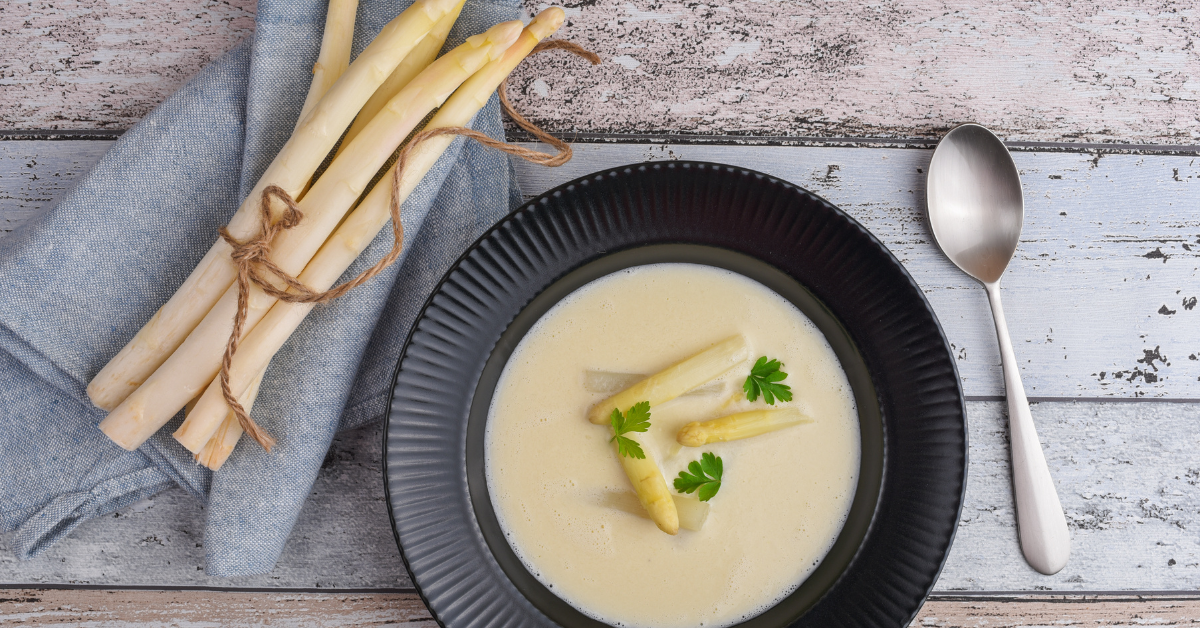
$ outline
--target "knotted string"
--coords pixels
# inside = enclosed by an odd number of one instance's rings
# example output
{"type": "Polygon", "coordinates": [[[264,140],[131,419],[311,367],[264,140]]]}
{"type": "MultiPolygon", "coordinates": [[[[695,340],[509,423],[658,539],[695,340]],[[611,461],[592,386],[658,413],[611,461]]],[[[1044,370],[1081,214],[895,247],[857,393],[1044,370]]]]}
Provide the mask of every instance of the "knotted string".
{"type": "MultiPolygon", "coordinates": [[[[241,339],[247,315],[250,286],[255,285],[274,298],[291,303],[323,303],[339,297],[374,277],[396,261],[402,252],[404,238],[399,191],[402,174],[415,147],[431,138],[448,135],[462,135],[483,145],[538,164],[551,167],[560,166],[571,159],[572,151],[568,144],[539,128],[514,110],[506,94],[507,76],[497,89],[502,109],[514,122],[537,139],[556,149],[553,154],[539,152],[499,141],[477,131],[463,127],[447,127],[423,130],[415,134],[399,153],[391,179],[390,213],[394,239],[393,248],[374,265],[342,284],[325,291],[314,291],[270,261],[271,242],[282,231],[293,228],[302,221],[303,215],[296,202],[285,190],[275,184],[265,187],[261,197],[258,235],[244,242],[237,241],[223,226],[219,231],[220,235],[233,249],[231,257],[237,268],[238,301],[233,327],[223,356],[219,378],[224,399],[237,418],[243,430],[269,452],[276,440],[254,422],[231,390],[229,373],[241,339]],[[273,222],[270,209],[273,198],[286,206],[278,220],[273,222]],[[285,284],[286,289],[278,289],[267,275],[285,284]]],[[[560,40],[548,40],[538,44],[528,56],[548,50],[564,50],[582,57],[595,65],[601,62],[597,55],[575,44],[560,40]]]]}

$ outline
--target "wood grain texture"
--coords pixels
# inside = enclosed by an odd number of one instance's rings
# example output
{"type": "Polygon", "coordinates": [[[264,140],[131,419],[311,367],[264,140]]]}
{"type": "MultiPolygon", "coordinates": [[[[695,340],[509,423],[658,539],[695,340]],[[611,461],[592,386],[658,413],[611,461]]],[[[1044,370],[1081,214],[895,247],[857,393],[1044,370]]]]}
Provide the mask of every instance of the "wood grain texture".
{"type": "MultiPolygon", "coordinates": [[[[86,625],[98,628],[137,625],[164,625],[192,628],[227,625],[266,624],[274,626],[334,626],[397,625],[431,628],[436,625],[416,593],[261,593],[190,591],[115,591],[32,589],[0,592],[0,626],[63,626],[86,625]]],[[[1200,599],[1192,597],[1150,596],[1132,597],[1104,596],[1028,596],[1009,597],[929,598],[911,625],[924,628],[1030,628],[1050,625],[1091,626],[1182,626],[1200,623],[1200,599]]]]}
{"type": "MultiPolygon", "coordinates": [[[[1200,511],[1196,487],[1200,485],[1200,404],[1136,403],[1037,403],[1031,407],[1073,536],[1069,566],[1055,576],[1040,576],[1024,563],[1018,549],[1009,476],[1009,455],[1003,403],[968,402],[970,461],[966,499],[955,543],[935,590],[945,592],[1051,590],[1055,591],[1200,590],[1200,511]]],[[[17,563],[0,538],[0,582],[35,586],[62,583],[114,586],[153,585],[240,587],[390,588],[411,586],[393,541],[382,490],[378,427],[341,435],[275,571],[265,576],[232,579],[210,578],[202,573],[204,508],[180,490],[171,490],[108,518],[88,521],[40,558],[17,563]]]]}
{"type": "Polygon", "coordinates": [[[177,487],[106,517],[87,521],[40,558],[19,563],[6,545],[9,535],[0,534],[0,583],[45,584],[95,584],[113,586],[147,585],[318,588],[402,588],[411,586],[394,540],[384,499],[379,425],[338,434],[274,571],[265,575],[224,579],[205,575],[204,527],[207,514],[204,505],[177,487]]]}
{"type": "Polygon", "coordinates": [[[1028,596],[974,598],[934,597],[928,600],[910,626],[918,628],[1027,628],[1051,626],[1075,626],[1134,627],[1153,626],[1178,627],[1200,625],[1200,600],[1193,597],[1150,596],[1128,597],[1104,596],[1028,596]]]}
{"type": "Polygon", "coordinates": [[[1073,3],[888,0],[877,3],[848,3],[837,1],[740,0],[733,2],[582,0],[567,3],[570,18],[559,36],[587,45],[606,59],[599,69],[586,69],[580,62],[539,58],[516,75],[526,113],[553,130],[610,133],[731,134],[838,137],[936,137],[958,123],[977,122],[1012,140],[1197,144],[1200,137],[1200,11],[1192,1],[1148,0],[1073,3]]]}
{"type": "Polygon", "coordinates": [[[299,626],[319,628],[339,626],[408,626],[414,628],[436,628],[436,624],[416,593],[264,593],[188,591],[35,590],[0,591],[0,626],[62,626],[117,627],[145,625],[193,628],[244,625],[299,626]]]}
{"type": "Polygon", "coordinates": [[[111,146],[114,141],[76,141],[60,144],[48,142],[32,142],[27,147],[18,142],[0,142],[0,237],[27,220],[41,209],[51,206],[61,195],[72,187],[77,179],[91,169],[111,146]]]}
{"type": "MultiPolygon", "coordinates": [[[[1187,0],[1106,0],[1090,3],[1062,3],[889,0],[863,5],[834,1],[742,0],[713,4],[674,0],[570,0],[564,3],[570,18],[559,36],[588,46],[606,59],[597,69],[557,54],[541,55],[517,72],[513,83],[521,108],[533,119],[558,132],[914,138],[932,138],[956,124],[974,120],[1013,140],[1185,144],[1200,144],[1200,9],[1187,0]]],[[[251,31],[253,0],[154,0],[120,4],[105,0],[20,0],[0,5],[0,129],[126,129],[207,62],[251,31]]],[[[550,5],[540,0],[524,0],[527,13],[550,5]]]]}
{"type": "Polygon", "coordinates": [[[0,4],[0,129],[124,129],[133,125],[196,72],[253,31],[255,0],[154,0],[140,3],[108,0],[10,0],[0,4]]]}
{"type": "MultiPolygon", "coordinates": [[[[1005,276],[1003,295],[1010,328],[1030,397],[1200,399],[1200,198],[1200,158],[1183,156],[1018,152],[1013,154],[1022,173],[1026,202],[1026,224],[1016,258],[1005,276]]],[[[933,244],[924,219],[924,176],[932,151],[914,149],[577,144],[575,160],[555,170],[518,162],[518,177],[528,196],[592,172],[648,159],[691,159],[740,165],[786,179],[831,200],[864,224],[904,263],[932,303],[951,342],[967,396],[992,398],[1003,394],[998,350],[985,295],[975,282],[952,266],[933,244]]],[[[86,170],[88,159],[98,159],[104,143],[49,141],[0,141],[0,200],[0,226],[10,228],[55,193],[55,188],[42,193],[41,180],[65,187],[68,173],[86,170]]]]}
{"type": "Polygon", "coordinates": [[[1200,484],[1200,425],[1196,420],[1200,404],[1112,403],[1036,403],[1030,407],[1067,520],[1071,538],[1071,557],[1065,569],[1052,576],[1040,576],[1025,563],[1019,552],[1011,487],[1006,411],[1003,402],[969,402],[969,467],[966,497],[953,547],[935,589],[939,591],[1034,591],[1197,590],[1200,586],[1200,511],[1196,487],[1200,484]]]}

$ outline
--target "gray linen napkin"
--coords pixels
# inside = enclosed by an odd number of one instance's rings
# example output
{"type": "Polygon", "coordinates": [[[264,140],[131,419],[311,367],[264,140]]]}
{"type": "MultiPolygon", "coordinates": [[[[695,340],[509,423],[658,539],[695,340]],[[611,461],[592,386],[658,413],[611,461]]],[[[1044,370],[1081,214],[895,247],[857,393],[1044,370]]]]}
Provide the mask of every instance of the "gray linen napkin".
{"type": "MultiPolygon", "coordinates": [[[[408,252],[388,271],[336,301],[317,306],[269,368],[252,415],[279,443],[269,455],[245,437],[219,473],[209,473],[170,437],[181,415],[135,452],[124,452],[94,427],[105,414],[87,401],[85,385],[183,281],[289,135],[302,104],[319,46],[326,4],[323,0],[260,0],[253,44],[244,43],[209,66],[121,138],[90,173],[56,205],[0,242],[0,531],[16,531],[10,544],[20,559],[35,557],[88,518],[101,516],[176,484],[209,503],[205,540],[208,574],[234,577],[272,570],[320,467],[335,431],[379,419],[384,411],[391,372],[409,326],[438,279],[469,243],[521,200],[508,158],[458,138],[403,206],[408,252]]],[[[519,14],[516,0],[468,0],[446,46],[519,14]]],[[[354,54],[408,4],[411,0],[360,0],[354,54]]],[[[495,96],[471,125],[497,139],[504,137],[495,96]]],[[[345,276],[357,274],[390,249],[390,229],[385,229],[345,276]]]]}

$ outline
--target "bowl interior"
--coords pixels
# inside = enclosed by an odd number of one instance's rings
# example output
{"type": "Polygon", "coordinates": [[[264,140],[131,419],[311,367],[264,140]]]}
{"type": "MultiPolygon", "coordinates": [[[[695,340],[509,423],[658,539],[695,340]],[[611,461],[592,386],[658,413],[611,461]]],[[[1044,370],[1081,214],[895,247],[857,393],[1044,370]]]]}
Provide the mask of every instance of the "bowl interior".
{"type": "Polygon", "coordinates": [[[629,267],[660,263],[694,263],[726,269],[760,282],[795,305],[820,329],[834,350],[852,388],[860,423],[861,466],[857,486],[848,517],[829,553],[796,591],[763,613],[738,625],[750,627],[786,626],[800,617],[828,591],[852,562],[869,529],[878,502],[884,467],[884,429],[879,400],[866,362],[845,328],[823,303],[797,281],[775,267],[753,257],[727,249],[695,244],[656,244],[618,251],[585,264],[550,284],[524,308],[502,334],[486,362],[471,401],[466,434],[466,473],[471,504],[485,542],[506,576],[535,607],[558,624],[566,626],[605,626],[569,605],[536,579],[523,565],[510,546],[497,521],[485,479],[484,446],[487,415],[497,383],[507,361],[525,334],[548,310],[573,291],[598,278],[629,267]]]}

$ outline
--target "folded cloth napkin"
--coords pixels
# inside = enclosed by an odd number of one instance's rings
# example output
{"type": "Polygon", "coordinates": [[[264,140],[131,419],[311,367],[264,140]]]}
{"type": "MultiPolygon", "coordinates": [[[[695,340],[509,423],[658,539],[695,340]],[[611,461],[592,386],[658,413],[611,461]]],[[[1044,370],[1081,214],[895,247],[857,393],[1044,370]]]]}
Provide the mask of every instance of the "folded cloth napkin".
{"type": "MultiPolygon", "coordinates": [[[[208,574],[222,576],[254,575],[272,570],[313,483],[335,432],[380,418],[384,412],[391,373],[409,327],[438,279],[469,243],[519,202],[520,196],[508,157],[458,138],[402,207],[408,252],[386,272],[338,300],[318,306],[270,365],[252,414],[279,442],[270,454],[245,437],[218,474],[203,469],[171,436],[182,415],[135,452],[124,452],[95,428],[104,413],[88,402],[85,385],[169,297],[195,265],[290,134],[306,94],[323,29],[326,4],[324,0],[259,0],[255,37],[214,62],[127,133],[61,202],[0,241],[0,479],[0,532],[14,531],[9,544],[20,559],[37,556],[88,518],[104,515],[177,484],[209,504],[205,538],[208,574]]],[[[520,13],[516,0],[468,0],[446,47],[520,13]]],[[[360,0],[355,39],[355,54],[412,0],[360,0]]],[[[355,276],[391,247],[391,230],[386,228],[345,276],[355,276]]],[[[472,124],[494,138],[504,139],[495,96],[472,124]]]]}

